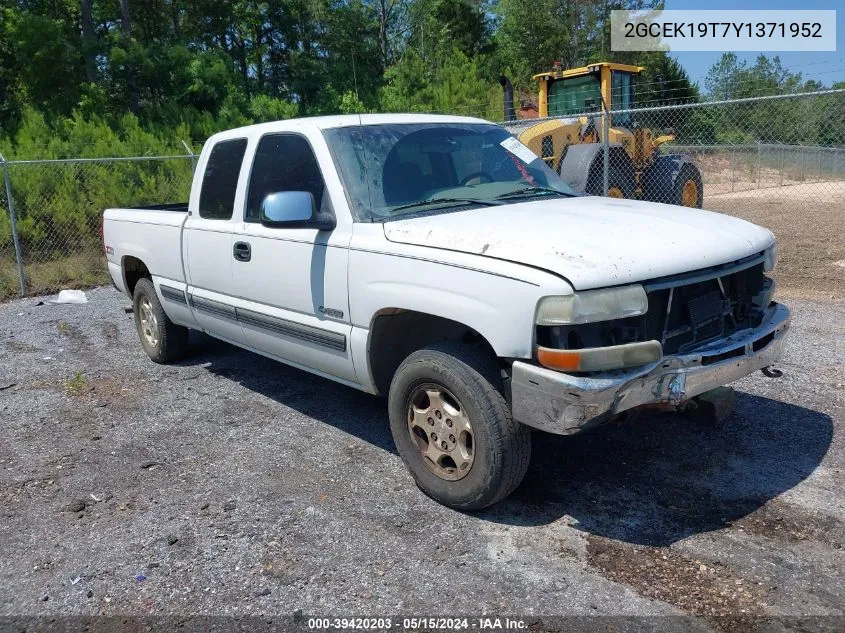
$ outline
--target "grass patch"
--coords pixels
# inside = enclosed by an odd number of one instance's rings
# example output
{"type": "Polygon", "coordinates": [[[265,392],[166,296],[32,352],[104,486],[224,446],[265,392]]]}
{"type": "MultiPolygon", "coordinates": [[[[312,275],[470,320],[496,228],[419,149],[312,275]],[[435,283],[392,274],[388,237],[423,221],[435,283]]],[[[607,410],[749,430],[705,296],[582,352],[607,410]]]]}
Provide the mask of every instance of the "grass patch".
{"type": "MultiPolygon", "coordinates": [[[[105,258],[99,249],[91,249],[79,253],[46,261],[38,261],[38,256],[34,254],[25,258],[25,270],[27,294],[32,295],[44,294],[57,292],[62,289],[85,289],[108,284],[109,277],[105,258]]],[[[0,300],[9,299],[19,296],[19,285],[17,268],[14,260],[0,259],[0,300]]]]}
{"type": "Polygon", "coordinates": [[[77,371],[74,376],[66,385],[66,390],[69,396],[80,396],[88,391],[88,382],[83,373],[78,371],[77,371]]]}

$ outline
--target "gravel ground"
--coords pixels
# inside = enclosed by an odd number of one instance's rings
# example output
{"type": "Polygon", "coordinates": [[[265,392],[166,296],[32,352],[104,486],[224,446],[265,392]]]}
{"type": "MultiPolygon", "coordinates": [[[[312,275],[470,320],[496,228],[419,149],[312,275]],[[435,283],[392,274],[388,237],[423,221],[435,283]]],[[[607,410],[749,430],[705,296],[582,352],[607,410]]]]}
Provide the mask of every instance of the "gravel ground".
{"type": "Polygon", "coordinates": [[[111,289],[96,289],[86,305],[37,305],[37,298],[0,304],[0,615],[263,614],[424,614],[647,615],[756,616],[843,615],[845,600],[845,492],[842,485],[845,462],[845,302],[793,301],[794,322],[780,381],[756,374],[739,382],[737,413],[720,425],[693,423],[677,416],[650,414],[573,438],[536,434],[534,459],[525,483],[510,499],[478,515],[461,514],[438,505],[417,491],[391,444],[384,401],[197,335],[192,358],[176,366],[156,366],[143,354],[122,297],[111,289]]]}

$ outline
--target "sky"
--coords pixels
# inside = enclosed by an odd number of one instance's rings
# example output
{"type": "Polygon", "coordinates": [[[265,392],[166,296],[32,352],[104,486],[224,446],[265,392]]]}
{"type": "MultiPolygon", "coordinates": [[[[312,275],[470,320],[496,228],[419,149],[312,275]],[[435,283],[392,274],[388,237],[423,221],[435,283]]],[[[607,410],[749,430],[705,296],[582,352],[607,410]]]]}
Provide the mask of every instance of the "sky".
{"type": "MultiPolygon", "coordinates": [[[[720,9],[765,10],[831,9],[837,10],[837,51],[815,52],[787,52],[761,51],[769,57],[779,56],[784,66],[792,72],[801,72],[803,79],[813,79],[829,85],[835,81],[845,81],[845,2],[838,0],[710,0],[703,6],[701,0],[665,0],[665,9],[670,10],[720,9]]],[[[712,65],[721,57],[721,52],[676,52],[671,54],[687,71],[692,81],[697,82],[703,88],[704,79],[712,65]]],[[[759,53],[751,52],[737,52],[738,59],[752,63],[759,53]]]]}

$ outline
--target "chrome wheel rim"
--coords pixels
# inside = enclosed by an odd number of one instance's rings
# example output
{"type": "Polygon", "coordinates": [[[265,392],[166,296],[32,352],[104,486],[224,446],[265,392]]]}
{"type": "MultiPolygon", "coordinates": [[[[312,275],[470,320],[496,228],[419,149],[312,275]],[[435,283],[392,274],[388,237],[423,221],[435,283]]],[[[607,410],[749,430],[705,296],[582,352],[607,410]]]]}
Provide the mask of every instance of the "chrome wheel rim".
{"type": "Polygon", "coordinates": [[[408,401],[408,428],[412,441],[427,468],[439,478],[450,481],[455,481],[463,478],[470,472],[474,459],[474,435],[471,423],[459,401],[449,391],[438,385],[426,384],[415,389],[408,401]]]}
{"type": "Polygon", "coordinates": [[[147,297],[142,297],[139,303],[139,316],[141,333],[150,347],[157,347],[159,340],[159,326],[150,301],[147,297]]]}

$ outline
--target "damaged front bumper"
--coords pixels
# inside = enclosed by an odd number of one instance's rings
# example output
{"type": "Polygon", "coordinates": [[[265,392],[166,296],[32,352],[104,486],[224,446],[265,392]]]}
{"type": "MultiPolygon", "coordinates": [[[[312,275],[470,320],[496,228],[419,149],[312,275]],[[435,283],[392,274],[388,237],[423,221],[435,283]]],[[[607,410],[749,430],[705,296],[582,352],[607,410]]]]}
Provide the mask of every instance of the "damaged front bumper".
{"type": "Polygon", "coordinates": [[[661,361],[637,368],[596,373],[582,377],[565,374],[521,361],[513,362],[511,382],[512,413],[515,420],[532,427],[557,434],[572,434],[605,421],[618,413],[643,405],[654,404],[678,405],[713,388],[727,384],[774,363],[781,358],[785,336],[790,324],[790,312],[784,305],[774,303],[769,308],[763,322],[759,327],[734,333],[729,337],[715,341],[690,353],[665,357],[661,361]]]}

